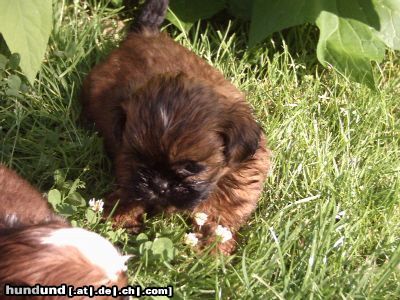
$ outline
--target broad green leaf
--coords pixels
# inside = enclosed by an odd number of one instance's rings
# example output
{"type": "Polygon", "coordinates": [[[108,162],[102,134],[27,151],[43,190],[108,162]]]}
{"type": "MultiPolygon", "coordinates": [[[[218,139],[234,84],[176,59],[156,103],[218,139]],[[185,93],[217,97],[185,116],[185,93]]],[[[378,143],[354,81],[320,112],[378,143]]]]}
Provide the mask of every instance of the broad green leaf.
{"type": "Polygon", "coordinates": [[[212,16],[225,7],[225,0],[171,0],[169,7],[179,19],[185,22],[193,23],[198,20],[208,18],[212,16]]]}
{"type": "Polygon", "coordinates": [[[156,238],[153,242],[151,249],[153,254],[154,255],[158,258],[163,258],[163,260],[168,261],[172,260],[174,257],[174,249],[172,241],[168,238],[162,237],[160,238],[156,238]]]}
{"type": "Polygon", "coordinates": [[[380,27],[380,23],[379,16],[377,13],[371,0],[332,0],[313,0],[321,3],[319,13],[324,11],[336,14],[338,17],[350,20],[358,21],[378,30],[380,27]]]}
{"type": "Polygon", "coordinates": [[[385,43],[389,47],[400,51],[400,0],[374,0],[374,4],[377,12],[380,18],[380,28],[378,31],[378,35],[385,43]]]}
{"type": "Polygon", "coordinates": [[[89,224],[93,224],[97,222],[97,215],[92,209],[88,208],[85,213],[86,220],[87,220],[89,224]]]}
{"type": "Polygon", "coordinates": [[[379,16],[376,11],[371,1],[343,0],[282,0],[278,1],[272,0],[254,0],[252,15],[252,21],[250,29],[249,44],[253,45],[273,33],[289,27],[302,24],[308,22],[315,23],[319,15],[323,12],[330,12],[335,14],[339,17],[347,19],[356,20],[376,29],[379,30],[380,26],[379,16]]]}
{"type": "Polygon", "coordinates": [[[53,189],[48,192],[48,201],[53,207],[55,210],[57,205],[61,204],[62,200],[62,197],[60,191],[56,189],[53,189]]]}
{"type": "Polygon", "coordinates": [[[73,192],[68,195],[66,201],[67,202],[75,206],[79,206],[82,207],[86,206],[86,200],[77,192],[73,192]]]}
{"type": "Polygon", "coordinates": [[[56,210],[58,211],[60,215],[68,217],[69,216],[73,215],[77,210],[75,206],[65,203],[61,203],[63,204],[58,205],[56,210]]]}
{"type": "Polygon", "coordinates": [[[18,75],[11,74],[7,79],[7,83],[10,89],[14,90],[19,91],[21,86],[21,80],[18,75]]]}
{"type": "Polygon", "coordinates": [[[147,251],[151,249],[153,242],[151,241],[147,241],[143,243],[139,246],[139,253],[142,255],[147,251]]]}
{"type": "Polygon", "coordinates": [[[370,60],[381,61],[384,57],[385,49],[384,45],[376,35],[372,28],[358,21],[338,17],[336,14],[324,11],[319,16],[316,22],[320,30],[320,36],[317,48],[317,56],[320,62],[325,66],[329,64],[333,66],[341,72],[351,77],[358,82],[364,82],[373,89],[375,85],[370,60]]]}
{"type": "Polygon", "coordinates": [[[179,19],[176,15],[172,10],[168,9],[166,17],[170,22],[182,32],[188,32],[193,25],[193,22],[185,22],[179,19]]]}
{"type": "Polygon", "coordinates": [[[317,48],[317,57],[324,66],[331,65],[339,71],[357,81],[366,83],[371,87],[375,86],[372,72],[371,59],[379,62],[383,59],[385,49],[381,39],[389,45],[398,45],[398,37],[400,29],[398,16],[400,1],[394,0],[375,0],[375,4],[371,1],[345,0],[283,0],[279,1],[269,0],[255,0],[253,8],[252,19],[249,37],[249,44],[253,45],[275,32],[288,27],[308,22],[316,24],[320,30],[320,36],[317,48]],[[385,28],[392,26],[391,31],[385,28]],[[380,9],[374,8],[379,6],[380,9]],[[385,37],[382,32],[386,33],[385,37]]]}
{"type": "Polygon", "coordinates": [[[253,46],[273,33],[289,27],[305,23],[306,22],[313,22],[320,11],[320,0],[299,0],[294,2],[293,0],[282,0],[278,1],[272,0],[254,0],[249,37],[249,45],[253,46]]]}
{"type": "Polygon", "coordinates": [[[147,235],[145,233],[141,233],[136,237],[136,241],[140,243],[141,243],[145,242],[149,240],[147,235]]]}
{"type": "Polygon", "coordinates": [[[25,93],[29,91],[30,89],[30,88],[27,84],[23,83],[21,83],[20,90],[22,93],[25,93]]]}
{"type": "Polygon", "coordinates": [[[5,92],[7,96],[11,96],[18,97],[19,95],[19,94],[18,90],[13,89],[11,88],[7,88],[5,92]]]}
{"type": "Polygon", "coordinates": [[[11,52],[18,52],[21,56],[21,61],[20,66],[22,70],[27,77],[30,83],[33,84],[36,74],[40,68],[52,27],[52,0],[0,0],[0,30],[11,52]]]}
{"type": "Polygon", "coordinates": [[[228,9],[231,14],[238,18],[246,20],[250,20],[251,18],[252,12],[252,8],[255,1],[256,0],[229,0],[228,3],[228,9]]]}

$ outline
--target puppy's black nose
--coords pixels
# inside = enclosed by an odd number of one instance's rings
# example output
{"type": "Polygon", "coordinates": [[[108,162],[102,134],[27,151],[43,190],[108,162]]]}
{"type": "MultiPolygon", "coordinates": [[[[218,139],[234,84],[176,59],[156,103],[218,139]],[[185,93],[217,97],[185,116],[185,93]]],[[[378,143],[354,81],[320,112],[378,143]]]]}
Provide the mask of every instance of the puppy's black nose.
{"type": "Polygon", "coordinates": [[[168,190],[169,186],[168,181],[160,178],[155,178],[154,183],[155,188],[158,193],[162,195],[163,194],[165,194],[168,190]]]}

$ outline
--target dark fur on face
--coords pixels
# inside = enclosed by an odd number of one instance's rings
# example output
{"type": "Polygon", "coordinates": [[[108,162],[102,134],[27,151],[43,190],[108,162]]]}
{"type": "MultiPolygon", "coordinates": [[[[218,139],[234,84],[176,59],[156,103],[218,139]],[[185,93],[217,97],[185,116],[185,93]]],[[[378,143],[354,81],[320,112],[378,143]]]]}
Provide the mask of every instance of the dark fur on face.
{"type": "MultiPolygon", "coordinates": [[[[243,94],[224,78],[222,74],[188,50],[153,28],[143,26],[128,35],[126,40],[105,61],[94,68],[85,80],[82,93],[83,108],[85,117],[96,124],[96,128],[103,136],[106,148],[114,162],[118,190],[108,199],[110,207],[120,198],[120,205],[117,211],[116,222],[136,231],[142,214],[148,212],[187,210],[194,213],[200,211],[209,214],[209,224],[201,229],[206,243],[213,239],[212,233],[218,223],[235,230],[243,224],[255,207],[269,166],[269,152],[266,148],[263,133],[253,117],[243,94]]],[[[227,253],[233,249],[234,241],[220,247],[227,253]]]]}

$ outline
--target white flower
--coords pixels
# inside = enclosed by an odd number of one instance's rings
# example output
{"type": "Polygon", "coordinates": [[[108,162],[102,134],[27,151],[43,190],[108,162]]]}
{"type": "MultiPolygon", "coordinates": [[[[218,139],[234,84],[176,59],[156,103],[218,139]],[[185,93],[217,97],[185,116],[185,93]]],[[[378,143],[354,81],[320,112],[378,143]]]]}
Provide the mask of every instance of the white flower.
{"type": "Polygon", "coordinates": [[[94,198],[93,198],[89,200],[89,205],[93,211],[98,212],[103,212],[104,201],[102,199],[98,200],[97,200],[94,198]]]}
{"type": "Polygon", "coordinates": [[[203,226],[207,220],[208,216],[206,213],[201,212],[197,212],[194,217],[195,219],[196,224],[200,226],[203,226]]]}
{"type": "Polygon", "coordinates": [[[345,215],[346,214],[345,211],[340,211],[335,217],[336,220],[338,220],[342,219],[345,215]]]}
{"type": "Polygon", "coordinates": [[[326,91],[323,95],[319,95],[318,98],[324,100],[330,99],[330,98],[327,92],[326,91]]]}
{"type": "Polygon", "coordinates": [[[198,239],[195,234],[196,233],[187,233],[189,234],[185,234],[184,241],[184,243],[193,247],[197,245],[198,241],[198,239]]]}
{"type": "Polygon", "coordinates": [[[223,226],[219,225],[218,225],[215,231],[215,234],[220,237],[222,238],[222,243],[223,243],[231,239],[232,239],[233,236],[231,231],[227,228],[223,226]]]}
{"type": "Polygon", "coordinates": [[[314,257],[312,254],[309,258],[309,265],[312,266],[313,266],[314,262],[314,257]]]}

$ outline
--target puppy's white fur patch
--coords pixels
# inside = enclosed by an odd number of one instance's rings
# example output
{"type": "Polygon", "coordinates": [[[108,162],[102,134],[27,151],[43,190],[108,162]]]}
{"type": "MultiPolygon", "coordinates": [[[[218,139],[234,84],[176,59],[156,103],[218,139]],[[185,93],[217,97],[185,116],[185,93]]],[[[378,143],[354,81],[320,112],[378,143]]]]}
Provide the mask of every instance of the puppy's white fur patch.
{"type": "Polygon", "coordinates": [[[113,281],[116,281],[120,272],[124,272],[127,268],[125,264],[129,257],[130,256],[122,256],[112,244],[104,238],[97,234],[80,228],[63,228],[61,229],[55,229],[49,236],[42,238],[41,243],[44,244],[50,244],[59,247],[68,247],[66,246],[74,247],[89,261],[103,270],[108,278],[113,281]]]}

